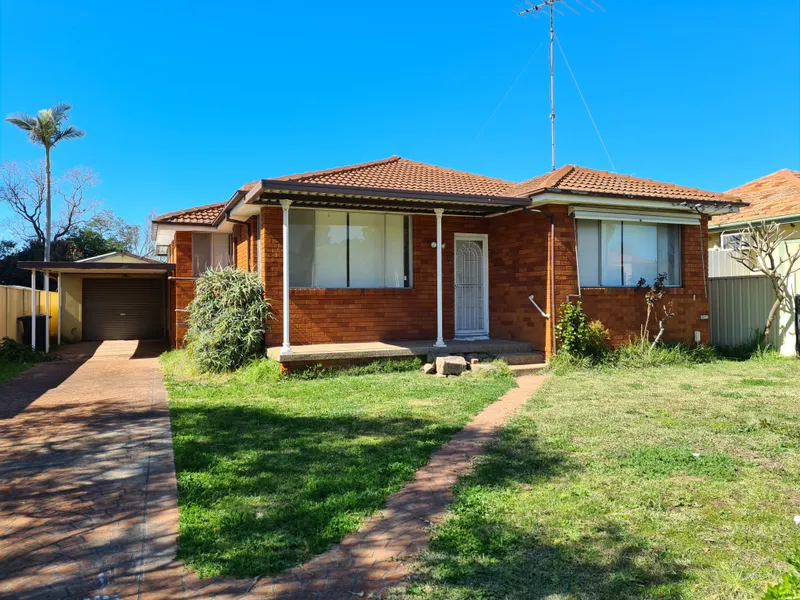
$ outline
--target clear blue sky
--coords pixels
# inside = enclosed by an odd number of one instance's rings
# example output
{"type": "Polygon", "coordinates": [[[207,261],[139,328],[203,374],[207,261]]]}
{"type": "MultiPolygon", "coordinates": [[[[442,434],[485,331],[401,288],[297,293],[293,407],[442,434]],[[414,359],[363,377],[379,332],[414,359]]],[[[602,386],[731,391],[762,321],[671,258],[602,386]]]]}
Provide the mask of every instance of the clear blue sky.
{"type": "MultiPolygon", "coordinates": [[[[546,44],[530,59],[548,32],[545,19],[521,19],[511,12],[517,0],[290,2],[79,1],[0,0],[0,113],[33,112],[62,100],[74,104],[73,123],[88,131],[84,139],[66,142],[55,152],[55,172],[79,165],[91,166],[102,179],[96,195],[129,221],[140,222],[152,207],[162,212],[228,199],[241,183],[256,179],[383,158],[394,155],[518,181],[548,171],[550,166],[546,44]],[[529,60],[529,65],[490,122],[489,117],[529,60]]],[[[763,4],[736,0],[675,3],[623,0],[601,0],[607,10],[558,18],[557,33],[619,172],[721,191],[784,167],[800,168],[800,2],[783,0],[763,4]]],[[[558,162],[608,169],[609,163],[557,49],[558,162]]],[[[5,122],[0,127],[0,160],[26,161],[41,156],[21,133],[5,122]]]]}

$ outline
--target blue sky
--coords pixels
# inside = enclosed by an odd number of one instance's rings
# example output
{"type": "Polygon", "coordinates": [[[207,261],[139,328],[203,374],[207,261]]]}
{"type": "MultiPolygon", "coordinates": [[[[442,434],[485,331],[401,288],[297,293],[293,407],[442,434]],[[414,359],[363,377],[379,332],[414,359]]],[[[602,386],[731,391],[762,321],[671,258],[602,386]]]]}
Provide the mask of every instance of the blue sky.
{"type": "MultiPolygon", "coordinates": [[[[33,112],[62,100],[74,104],[73,123],[88,131],[84,139],[66,142],[54,152],[55,173],[78,165],[91,166],[103,180],[95,194],[126,219],[139,223],[152,208],[162,212],[228,199],[241,183],[256,179],[377,159],[394,155],[518,181],[550,170],[547,44],[546,19],[519,19],[512,10],[517,0],[372,2],[364,0],[324,2],[149,2],[0,0],[0,113],[33,112]]],[[[783,167],[800,168],[800,1],[778,0],[765,6],[737,0],[677,4],[624,0],[600,0],[606,9],[558,18],[557,32],[618,172],[722,191],[783,167]]],[[[558,164],[571,163],[608,170],[610,165],[557,48],[556,78],[558,164]]],[[[0,125],[0,161],[37,159],[42,152],[9,124],[0,125]]]]}

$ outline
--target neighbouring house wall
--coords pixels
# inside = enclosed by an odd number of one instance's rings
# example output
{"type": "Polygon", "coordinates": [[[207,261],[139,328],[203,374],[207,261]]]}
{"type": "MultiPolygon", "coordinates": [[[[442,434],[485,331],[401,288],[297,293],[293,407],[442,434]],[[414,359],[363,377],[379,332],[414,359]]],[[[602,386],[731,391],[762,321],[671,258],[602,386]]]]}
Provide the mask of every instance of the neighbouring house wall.
{"type": "MultiPolygon", "coordinates": [[[[703,215],[701,225],[682,226],[681,244],[682,260],[682,287],[668,289],[666,297],[672,302],[675,315],[668,323],[665,335],[665,340],[694,343],[694,331],[700,331],[702,343],[709,343],[709,319],[702,319],[701,315],[709,315],[709,308],[705,262],[707,253],[708,219],[703,215]]],[[[639,334],[646,315],[645,291],[632,288],[582,288],[581,293],[584,310],[591,320],[600,320],[610,332],[613,345],[621,345],[639,334]]],[[[556,213],[555,288],[556,313],[559,306],[566,301],[568,295],[577,294],[577,273],[573,219],[566,206],[549,206],[542,209],[556,213]]],[[[552,342],[548,337],[547,350],[551,352],[552,342]]]]}
{"type": "Polygon", "coordinates": [[[188,313],[184,312],[193,298],[195,283],[192,276],[192,231],[176,231],[175,236],[169,250],[169,261],[177,266],[170,279],[168,315],[169,335],[172,345],[178,347],[182,345],[188,327],[187,323],[188,313]]]}
{"type": "MultiPolygon", "coordinates": [[[[436,239],[436,218],[433,214],[412,217],[412,288],[341,289],[292,289],[290,293],[290,343],[295,344],[336,343],[422,339],[435,339],[437,331],[436,278],[436,249],[430,246],[436,239]]],[[[266,292],[276,317],[268,337],[268,345],[282,345],[282,209],[269,207],[262,209],[263,262],[266,292]]],[[[454,233],[489,233],[489,220],[483,218],[449,217],[445,213],[443,224],[443,319],[445,339],[454,336],[454,233]]],[[[493,251],[490,239],[489,257],[493,251]]]]}
{"type": "Polygon", "coordinates": [[[547,331],[551,322],[541,315],[529,300],[531,294],[545,313],[552,312],[549,306],[548,284],[549,268],[549,217],[540,214],[518,211],[509,214],[488,219],[489,231],[490,335],[495,338],[530,342],[536,350],[546,351],[547,331]]]}
{"type": "Polygon", "coordinates": [[[78,274],[64,273],[62,277],[62,340],[68,342],[79,342],[82,338],[82,276],[78,274]]]}

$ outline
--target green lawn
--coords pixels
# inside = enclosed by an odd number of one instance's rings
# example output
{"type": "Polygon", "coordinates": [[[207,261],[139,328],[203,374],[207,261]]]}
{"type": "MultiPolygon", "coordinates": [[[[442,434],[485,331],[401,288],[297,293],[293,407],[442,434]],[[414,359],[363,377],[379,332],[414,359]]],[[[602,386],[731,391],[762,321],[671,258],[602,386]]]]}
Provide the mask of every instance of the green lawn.
{"type": "Polygon", "coordinates": [[[515,383],[507,371],[487,376],[442,379],[411,371],[360,375],[346,374],[306,380],[279,378],[273,362],[262,360],[230,377],[199,377],[190,370],[185,352],[170,352],[163,357],[170,403],[180,504],[179,558],[202,576],[275,574],[302,563],[333,546],[385,503],[387,496],[401,487],[438,447],[486,405],[497,399],[515,383]]]}
{"type": "Polygon", "coordinates": [[[406,595],[424,599],[711,598],[760,598],[766,587],[790,569],[784,559],[800,545],[800,527],[792,523],[800,508],[800,361],[775,359],[737,363],[720,362],[699,366],[600,372],[591,370],[553,377],[513,421],[475,472],[458,485],[452,516],[435,529],[431,550],[416,561],[414,582],[406,595]]]}
{"type": "Polygon", "coordinates": [[[0,383],[12,378],[24,371],[32,366],[30,363],[14,363],[0,362],[0,383]]]}

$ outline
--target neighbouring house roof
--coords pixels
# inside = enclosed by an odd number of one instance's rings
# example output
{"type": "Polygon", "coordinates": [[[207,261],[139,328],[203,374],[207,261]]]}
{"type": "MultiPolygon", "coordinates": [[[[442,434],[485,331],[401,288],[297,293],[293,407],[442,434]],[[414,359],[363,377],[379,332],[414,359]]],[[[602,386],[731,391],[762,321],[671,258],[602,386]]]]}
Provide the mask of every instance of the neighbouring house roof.
{"type": "Polygon", "coordinates": [[[125,251],[120,251],[116,252],[112,252],[101,255],[86,258],[75,261],[79,263],[100,262],[120,262],[153,264],[151,263],[161,264],[161,261],[138,255],[125,251]]]}
{"type": "Polygon", "coordinates": [[[358,206],[377,209],[390,206],[388,201],[401,202],[410,210],[430,211],[430,206],[439,203],[448,203],[465,214],[489,214],[501,212],[527,205],[528,199],[536,195],[562,193],[666,201],[673,206],[677,203],[702,203],[723,204],[727,207],[743,206],[735,195],[711,192],[694,188],[570,165],[566,165],[557,170],[520,183],[449,169],[394,156],[385,159],[330,169],[254,181],[242,186],[227,203],[217,203],[159,216],[153,223],[181,225],[216,225],[223,221],[226,213],[242,203],[276,203],[279,198],[292,197],[298,206],[331,207],[358,206]]]}
{"type": "Polygon", "coordinates": [[[710,227],[717,228],[725,225],[745,223],[751,221],[767,220],[796,215],[800,221],[800,172],[787,169],[783,169],[733,189],[726,193],[740,197],[750,204],[737,213],[713,216],[710,227]]]}
{"type": "Polygon", "coordinates": [[[153,223],[160,223],[178,225],[193,225],[212,226],[214,222],[226,204],[224,201],[216,203],[187,209],[161,215],[152,220],[153,223]]]}

